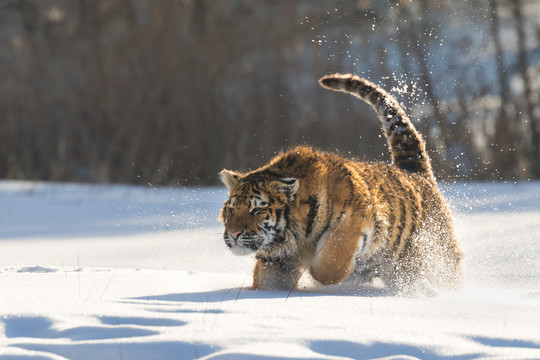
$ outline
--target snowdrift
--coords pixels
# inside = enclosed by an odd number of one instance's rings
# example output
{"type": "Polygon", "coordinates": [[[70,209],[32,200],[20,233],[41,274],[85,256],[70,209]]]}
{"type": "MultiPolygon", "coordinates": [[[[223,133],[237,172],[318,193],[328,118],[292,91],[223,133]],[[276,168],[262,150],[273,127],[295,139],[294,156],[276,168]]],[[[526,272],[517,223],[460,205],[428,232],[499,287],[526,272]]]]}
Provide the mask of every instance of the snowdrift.
{"type": "Polygon", "coordinates": [[[456,226],[466,254],[464,287],[460,291],[419,298],[389,296],[366,291],[349,284],[325,287],[303,278],[300,291],[286,292],[249,291],[253,258],[235,256],[229,253],[221,238],[222,229],[216,219],[220,206],[226,197],[225,189],[157,188],[147,187],[9,182],[0,182],[0,359],[370,359],[540,359],[540,183],[501,184],[465,183],[442,186],[454,209],[456,226]]]}

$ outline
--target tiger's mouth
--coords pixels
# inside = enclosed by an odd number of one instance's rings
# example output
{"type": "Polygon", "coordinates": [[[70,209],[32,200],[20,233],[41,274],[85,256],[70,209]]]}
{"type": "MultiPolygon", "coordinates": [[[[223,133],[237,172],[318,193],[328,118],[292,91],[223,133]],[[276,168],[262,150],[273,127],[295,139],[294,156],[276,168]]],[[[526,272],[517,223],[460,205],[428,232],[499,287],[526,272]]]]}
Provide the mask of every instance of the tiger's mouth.
{"type": "Polygon", "coordinates": [[[224,240],[226,244],[234,254],[239,255],[248,255],[253,253],[257,251],[262,248],[265,240],[256,235],[258,234],[247,234],[235,232],[233,233],[229,232],[225,232],[224,236],[224,240]]]}
{"type": "Polygon", "coordinates": [[[259,251],[270,251],[276,246],[276,237],[272,234],[250,233],[225,231],[223,238],[228,248],[236,255],[249,255],[259,251]]]}

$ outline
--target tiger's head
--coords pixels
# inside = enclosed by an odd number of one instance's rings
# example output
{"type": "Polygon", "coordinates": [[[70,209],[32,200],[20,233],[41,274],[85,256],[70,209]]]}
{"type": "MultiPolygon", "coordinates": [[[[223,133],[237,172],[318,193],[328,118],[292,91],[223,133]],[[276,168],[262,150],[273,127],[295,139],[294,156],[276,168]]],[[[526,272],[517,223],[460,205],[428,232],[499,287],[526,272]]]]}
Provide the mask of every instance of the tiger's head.
{"type": "Polygon", "coordinates": [[[220,174],[221,180],[229,189],[229,196],[220,213],[220,219],[225,226],[224,239],[227,246],[236,254],[248,254],[258,251],[268,254],[274,254],[291,238],[291,210],[294,205],[295,195],[299,187],[298,179],[289,177],[281,178],[275,178],[258,173],[244,175],[224,169],[220,174]]]}

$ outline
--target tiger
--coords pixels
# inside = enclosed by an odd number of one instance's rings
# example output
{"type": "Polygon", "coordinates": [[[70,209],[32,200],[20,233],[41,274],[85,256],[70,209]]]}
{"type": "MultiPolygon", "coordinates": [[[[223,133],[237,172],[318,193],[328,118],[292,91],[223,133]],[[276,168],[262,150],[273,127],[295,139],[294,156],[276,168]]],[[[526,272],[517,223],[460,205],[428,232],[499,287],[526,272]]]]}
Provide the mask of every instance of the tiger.
{"type": "Polygon", "coordinates": [[[225,169],[221,171],[220,178],[230,192],[218,216],[225,228],[223,237],[226,245],[234,254],[255,254],[252,290],[294,289],[305,272],[322,285],[340,284],[350,277],[367,284],[382,281],[383,287],[399,293],[413,289],[420,284],[426,284],[434,289],[444,288],[453,289],[461,283],[463,253],[455,233],[450,209],[438,187],[424,141],[396,99],[376,84],[352,74],[334,74],[322,77],[318,83],[324,88],[353,95],[371,105],[381,121],[392,159],[391,163],[360,161],[307,146],[299,146],[280,153],[267,164],[258,169],[244,173],[225,169]]]}

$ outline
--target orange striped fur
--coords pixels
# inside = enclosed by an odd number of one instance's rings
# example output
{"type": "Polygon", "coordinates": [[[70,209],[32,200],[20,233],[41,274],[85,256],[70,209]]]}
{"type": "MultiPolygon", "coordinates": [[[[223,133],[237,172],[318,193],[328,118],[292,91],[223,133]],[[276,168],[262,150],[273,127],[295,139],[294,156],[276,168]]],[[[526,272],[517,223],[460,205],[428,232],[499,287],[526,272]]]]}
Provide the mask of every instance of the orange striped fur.
{"type": "Polygon", "coordinates": [[[259,169],[246,173],[223,170],[220,177],[229,189],[229,196],[219,216],[225,225],[224,240],[233,252],[241,254],[255,253],[256,261],[253,277],[253,289],[292,289],[306,269],[319,282],[326,285],[339,283],[351,275],[362,281],[368,282],[380,277],[388,287],[399,291],[412,289],[418,284],[428,284],[440,287],[454,287],[460,282],[462,253],[454,232],[450,211],[437,186],[423,140],[395,98],[373,83],[353,75],[336,74],[323,77],[319,82],[323,87],[351,94],[369,103],[380,117],[394,163],[386,164],[361,162],[307,147],[298,147],[282,153],[259,169]]]}

